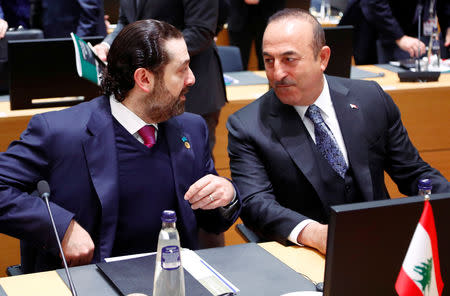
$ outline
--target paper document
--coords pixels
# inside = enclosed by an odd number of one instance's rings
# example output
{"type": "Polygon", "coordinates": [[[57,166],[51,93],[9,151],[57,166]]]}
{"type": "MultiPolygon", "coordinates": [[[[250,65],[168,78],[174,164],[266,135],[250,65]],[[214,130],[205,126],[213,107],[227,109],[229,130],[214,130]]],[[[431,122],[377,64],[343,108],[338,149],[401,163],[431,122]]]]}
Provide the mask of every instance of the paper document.
{"type": "MultiPolygon", "coordinates": [[[[181,252],[181,259],[183,268],[187,271],[211,293],[216,296],[226,293],[233,293],[235,294],[240,290],[228,280],[193,251],[189,249],[183,248],[181,252]]],[[[142,257],[156,254],[156,252],[152,252],[150,253],[142,253],[138,254],[107,258],[104,260],[109,263],[112,262],[142,257]]]]}
{"type": "Polygon", "coordinates": [[[71,37],[74,44],[75,56],[77,72],[79,76],[88,80],[100,86],[102,70],[105,65],[101,61],[96,55],[95,51],[81,38],[75,34],[71,32],[71,37]]]}
{"type": "Polygon", "coordinates": [[[209,291],[216,296],[226,293],[233,293],[235,294],[240,290],[235,286],[223,276],[216,270],[207,263],[199,256],[193,251],[188,249],[183,249],[181,255],[182,263],[184,268],[198,281],[209,291]]]}

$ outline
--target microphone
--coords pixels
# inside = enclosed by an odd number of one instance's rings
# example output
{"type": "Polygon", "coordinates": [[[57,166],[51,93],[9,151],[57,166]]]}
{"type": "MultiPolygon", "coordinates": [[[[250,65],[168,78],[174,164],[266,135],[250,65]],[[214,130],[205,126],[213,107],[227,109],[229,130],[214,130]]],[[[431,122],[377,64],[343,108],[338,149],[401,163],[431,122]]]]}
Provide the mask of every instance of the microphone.
{"type": "Polygon", "coordinates": [[[37,187],[39,195],[45,201],[50,218],[56,238],[63,262],[65,270],[68,280],[70,286],[71,292],[73,296],[77,296],[77,295],[74,284],[72,280],[71,276],[65,257],[58,234],[56,227],[51,210],[49,205],[50,189],[48,182],[44,180],[42,180],[38,182],[37,187]]]}

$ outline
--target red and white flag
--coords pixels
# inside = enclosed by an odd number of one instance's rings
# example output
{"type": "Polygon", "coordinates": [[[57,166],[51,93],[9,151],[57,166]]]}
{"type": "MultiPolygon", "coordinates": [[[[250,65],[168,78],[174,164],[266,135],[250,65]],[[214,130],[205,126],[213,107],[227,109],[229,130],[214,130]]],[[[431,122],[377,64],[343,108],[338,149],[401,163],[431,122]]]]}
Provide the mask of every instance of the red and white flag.
{"type": "Polygon", "coordinates": [[[410,296],[421,295],[440,296],[444,285],[441,277],[438,250],[438,245],[433,213],[430,202],[425,199],[424,209],[410,244],[395,285],[395,288],[399,296],[410,296]]]}

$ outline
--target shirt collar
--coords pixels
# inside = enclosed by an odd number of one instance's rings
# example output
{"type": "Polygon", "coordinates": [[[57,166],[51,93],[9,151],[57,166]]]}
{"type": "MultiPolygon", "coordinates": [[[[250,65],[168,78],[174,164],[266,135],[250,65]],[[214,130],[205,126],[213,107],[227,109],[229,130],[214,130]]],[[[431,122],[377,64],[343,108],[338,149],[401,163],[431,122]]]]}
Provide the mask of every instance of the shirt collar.
{"type": "MultiPolygon", "coordinates": [[[[314,103],[315,105],[321,109],[322,113],[325,117],[329,117],[329,113],[330,115],[334,110],[331,98],[327,81],[325,75],[324,76],[324,85],[322,91],[319,96],[314,103]]],[[[304,120],[305,114],[309,106],[294,106],[297,112],[300,116],[302,120],[304,120]]]]}
{"type": "Polygon", "coordinates": [[[113,95],[111,95],[110,98],[111,112],[114,117],[130,134],[134,134],[138,132],[142,127],[148,124],[154,125],[157,130],[159,125],[155,123],[147,123],[144,121],[120,102],[115,99],[113,95]]]}

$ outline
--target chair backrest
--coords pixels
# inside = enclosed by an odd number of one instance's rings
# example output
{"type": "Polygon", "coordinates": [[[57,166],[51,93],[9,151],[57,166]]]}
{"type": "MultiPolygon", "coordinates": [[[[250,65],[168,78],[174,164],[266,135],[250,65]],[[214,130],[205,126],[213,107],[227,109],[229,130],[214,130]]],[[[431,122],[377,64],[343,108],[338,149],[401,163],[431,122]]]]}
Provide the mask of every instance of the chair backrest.
{"type": "Polygon", "coordinates": [[[5,94],[9,92],[9,77],[8,54],[8,42],[11,40],[21,40],[36,39],[43,38],[43,34],[42,30],[36,29],[20,29],[6,32],[4,39],[0,39],[0,94],[5,94]]]}
{"type": "Polygon", "coordinates": [[[222,67],[223,72],[228,72],[243,71],[244,69],[242,63],[240,50],[238,47],[234,46],[218,46],[218,52],[222,67]]]}

